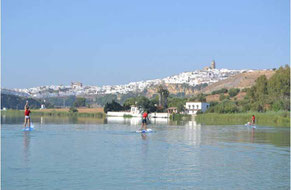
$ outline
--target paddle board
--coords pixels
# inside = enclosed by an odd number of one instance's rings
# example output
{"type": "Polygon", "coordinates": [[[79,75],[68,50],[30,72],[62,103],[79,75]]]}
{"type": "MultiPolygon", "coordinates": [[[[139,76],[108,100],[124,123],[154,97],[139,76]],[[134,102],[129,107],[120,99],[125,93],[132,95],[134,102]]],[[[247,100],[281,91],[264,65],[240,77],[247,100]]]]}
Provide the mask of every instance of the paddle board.
{"type": "Polygon", "coordinates": [[[247,127],[257,128],[256,127],[256,126],[251,124],[250,122],[249,122],[244,125],[247,127]]]}
{"type": "Polygon", "coordinates": [[[21,130],[23,131],[31,131],[35,128],[29,127],[25,127],[25,128],[21,130]]]}
{"type": "Polygon", "coordinates": [[[30,125],[30,127],[26,127],[21,130],[23,131],[30,131],[34,130],[34,126],[32,122],[30,125]]]}
{"type": "Polygon", "coordinates": [[[154,131],[151,129],[147,129],[145,130],[137,130],[136,133],[150,133],[154,131]]]}

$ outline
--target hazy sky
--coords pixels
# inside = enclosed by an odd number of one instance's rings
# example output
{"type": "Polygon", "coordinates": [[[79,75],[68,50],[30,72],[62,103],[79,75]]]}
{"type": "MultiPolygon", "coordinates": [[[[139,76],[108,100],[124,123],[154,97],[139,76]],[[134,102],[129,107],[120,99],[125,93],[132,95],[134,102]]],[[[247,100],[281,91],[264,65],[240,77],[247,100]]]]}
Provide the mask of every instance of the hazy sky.
{"type": "Polygon", "coordinates": [[[289,63],[289,0],[179,0],[148,0],[144,1],[128,0],[24,0],[2,0],[2,87],[9,88],[24,88],[44,85],[57,84],[69,85],[71,81],[79,81],[86,85],[123,84],[133,81],[161,78],[182,72],[200,69],[209,65],[214,58],[218,68],[241,69],[254,69],[275,68],[289,63]]]}

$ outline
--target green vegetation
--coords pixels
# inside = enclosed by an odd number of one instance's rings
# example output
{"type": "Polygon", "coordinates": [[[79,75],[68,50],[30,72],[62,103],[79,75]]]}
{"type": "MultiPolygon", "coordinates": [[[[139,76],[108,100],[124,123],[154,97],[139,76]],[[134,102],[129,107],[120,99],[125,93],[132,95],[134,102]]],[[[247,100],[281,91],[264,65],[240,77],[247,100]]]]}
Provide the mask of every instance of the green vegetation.
{"type": "Polygon", "coordinates": [[[247,102],[247,105],[250,110],[263,112],[270,110],[276,111],[283,110],[290,111],[290,68],[287,64],[284,68],[280,67],[272,77],[268,81],[265,75],[261,76],[256,80],[256,84],[248,90],[246,98],[247,102]]]}
{"type": "Polygon", "coordinates": [[[105,103],[111,103],[113,101],[117,102],[122,105],[123,104],[128,100],[126,99],[134,98],[138,96],[138,94],[134,93],[129,93],[125,94],[120,94],[116,95],[114,94],[98,95],[98,97],[96,97],[89,103],[95,103],[99,105],[104,106],[107,104],[105,103]]]}
{"type": "Polygon", "coordinates": [[[240,89],[236,88],[232,88],[228,90],[228,93],[230,97],[235,97],[240,91],[240,89]]]}
{"type": "Polygon", "coordinates": [[[197,95],[187,99],[189,100],[187,101],[195,101],[202,102],[206,102],[206,94],[201,93],[197,95]]]}
{"type": "Polygon", "coordinates": [[[69,112],[71,113],[75,113],[79,111],[74,107],[70,107],[69,112]]]}
{"type": "Polygon", "coordinates": [[[133,116],[129,114],[126,114],[122,117],[127,118],[132,118],[133,116]]]}
{"type": "Polygon", "coordinates": [[[99,105],[104,106],[107,104],[105,103],[109,103],[113,101],[117,101],[117,95],[108,94],[100,97],[96,97],[94,101],[95,102],[99,105]]]}
{"type": "Polygon", "coordinates": [[[77,97],[74,102],[73,105],[73,107],[82,107],[86,106],[86,99],[81,97],[77,97]]]}
{"type": "Polygon", "coordinates": [[[184,98],[170,97],[168,100],[168,106],[171,107],[177,107],[177,109],[178,113],[183,112],[185,109],[185,105],[187,100],[188,99],[184,98]]]}
{"type": "Polygon", "coordinates": [[[229,91],[225,88],[222,88],[222,89],[214,91],[213,90],[211,94],[213,95],[218,94],[223,94],[228,92],[229,91]]]}
{"type": "MultiPolygon", "coordinates": [[[[56,107],[69,107],[73,106],[74,103],[76,98],[75,96],[66,96],[62,97],[54,97],[44,98],[43,100],[47,101],[46,102],[51,104],[55,106],[56,107]]],[[[45,106],[48,108],[50,107],[45,106]]]]}
{"type": "Polygon", "coordinates": [[[244,113],[228,114],[221,114],[215,113],[201,114],[197,115],[195,119],[198,123],[200,123],[208,125],[226,125],[224,124],[233,125],[241,125],[246,124],[246,123],[251,121],[252,114],[256,116],[256,124],[260,125],[269,126],[271,126],[290,127],[290,112],[285,111],[282,111],[278,112],[267,112],[263,113],[253,112],[244,113]]]}
{"type": "Polygon", "coordinates": [[[224,94],[220,94],[219,99],[221,101],[226,100],[224,99],[229,99],[229,96],[225,96],[224,94]]]}
{"type": "Polygon", "coordinates": [[[41,106],[41,102],[37,100],[31,98],[27,98],[18,96],[5,94],[1,94],[1,110],[4,107],[8,109],[12,109],[23,110],[27,100],[31,109],[40,108],[41,106]]]}
{"type": "Polygon", "coordinates": [[[175,121],[186,120],[190,120],[191,119],[191,115],[183,114],[175,114],[175,113],[171,115],[170,118],[170,119],[175,121]]]}
{"type": "MultiPolygon", "coordinates": [[[[54,110],[50,112],[48,112],[40,110],[31,110],[31,115],[34,116],[69,116],[87,117],[102,118],[106,117],[105,116],[105,114],[101,112],[91,113],[83,113],[67,111],[60,111],[54,110]]],[[[8,110],[4,112],[6,115],[15,116],[23,116],[24,114],[25,113],[21,110],[8,110]]]]}
{"type": "Polygon", "coordinates": [[[104,112],[107,113],[109,111],[120,111],[124,110],[123,106],[121,105],[117,102],[113,100],[111,103],[106,103],[104,108],[104,112]]]}
{"type": "Polygon", "coordinates": [[[161,85],[160,85],[157,90],[157,91],[159,95],[159,106],[163,108],[167,108],[167,99],[169,95],[169,91],[161,85]]]}
{"type": "Polygon", "coordinates": [[[126,100],[123,105],[124,109],[125,110],[129,110],[131,106],[136,106],[145,111],[152,112],[154,112],[159,111],[159,107],[157,106],[158,102],[159,101],[158,96],[155,96],[151,99],[148,98],[144,96],[140,96],[136,97],[133,97],[126,100]]]}
{"type": "Polygon", "coordinates": [[[155,102],[154,98],[153,100],[151,100],[143,96],[139,96],[141,97],[137,97],[137,105],[136,103],[137,107],[138,107],[144,111],[146,111],[150,113],[151,112],[155,112],[157,111],[157,107],[155,106],[155,102]]]}
{"type": "MultiPolygon", "coordinates": [[[[287,64],[285,67],[280,67],[272,77],[268,80],[265,75],[260,76],[252,87],[248,89],[244,89],[247,93],[244,99],[237,101],[235,97],[232,102],[229,97],[234,97],[239,93],[239,89],[230,89],[228,92],[230,96],[226,96],[223,94],[220,95],[220,100],[221,102],[211,106],[205,113],[239,113],[251,111],[259,112],[274,111],[290,111],[290,68],[287,64]]],[[[222,89],[218,92],[225,92],[225,89],[222,89]]],[[[217,93],[218,91],[214,92],[217,93]]]]}

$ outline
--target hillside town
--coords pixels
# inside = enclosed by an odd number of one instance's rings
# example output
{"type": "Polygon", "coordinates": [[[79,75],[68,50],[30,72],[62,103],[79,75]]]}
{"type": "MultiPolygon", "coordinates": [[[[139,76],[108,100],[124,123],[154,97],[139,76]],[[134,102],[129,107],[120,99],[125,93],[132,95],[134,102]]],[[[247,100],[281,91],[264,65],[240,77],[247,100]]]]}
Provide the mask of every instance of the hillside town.
{"type": "Polygon", "coordinates": [[[78,96],[87,95],[112,94],[118,94],[137,93],[141,92],[149,87],[162,84],[186,84],[194,87],[201,84],[211,84],[243,72],[252,72],[252,70],[238,70],[220,69],[216,69],[215,61],[212,62],[210,67],[206,67],[202,70],[197,70],[190,72],[184,72],[177,75],[170,76],[162,79],[147,80],[145,81],[131,82],[127,84],[121,85],[115,85],[93,86],[85,86],[80,82],[71,82],[71,85],[59,85],[43,86],[31,88],[19,89],[13,89],[9,90],[9,93],[13,93],[13,91],[17,94],[21,93],[23,95],[29,96],[37,98],[67,96],[74,95],[78,96]]]}

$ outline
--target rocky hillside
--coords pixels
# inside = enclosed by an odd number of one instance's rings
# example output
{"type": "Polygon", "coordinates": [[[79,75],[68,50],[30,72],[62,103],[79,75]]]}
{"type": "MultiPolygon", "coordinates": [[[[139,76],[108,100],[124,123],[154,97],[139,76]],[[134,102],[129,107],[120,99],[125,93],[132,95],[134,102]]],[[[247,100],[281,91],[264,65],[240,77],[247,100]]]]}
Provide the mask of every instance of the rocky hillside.
{"type": "Polygon", "coordinates": [[[276,71],[270,70],[257,70],[257,71],[241,73],[234,76],[228,78],[224,80],[219,81],[208,86],[200,90],[199,93],[210,93],[213,91],[218,90],[224,88],[228,89],[233,88],[238,88],[242,89],[245,88],[249,88],[254,85],[255,81],[259,76],[264,75],[269,79],[275,72],[276,71]]]}
{"type": "MultiPolygon", "coordinates": [[[[237,74],[224,80],[219,81],[208,86],[207,84],[203,84],[199,86],[194,87],[186,84],[161,84],[166,88],[167,88],[170,93],[170,94],[174,94],[180,96],[192,96],[200,93],[209,94],[213,91],[222,89],[223,88],[229,89],[232,88],[240,88],[238,89],[250,88],[255,82],[255,80],[260,76],[265,74],[268,79],[276,72],[272,70],[256,70],[258,71],[246,72],[237,74]]],[[[148,97],[152,97],[155,94],[157,94],[157,87],[159,86],[152,86],[146,89],[145,95],[148,97]]],[[[208,100],[212,100],[215,101],[219,99],[219,95],[210,95],[208,100]]],[[[245,94],[246,93],[239,93],[240,97],[238,98],[243,98],[245,94]]]]}
{"type": "MultiPolygon", "coordinates": [[[[195,87],[185,84],[171,84],[167,83],[169,84],[162,84],[163,87],[167,88],[167,89],[171,95],[172,94],[182,97],[187,96],[191,96],[199,92],[201,89],[206,87],[207,85],[206,83],[199,85],[195,86],[195,87]]],[[[147,89],[145,94],[146,94],[147,97],[151,97],[155,94],[157,94],[157,90],[159,85],[155,85],[157,86],[152,86],[147,89]]]]}

